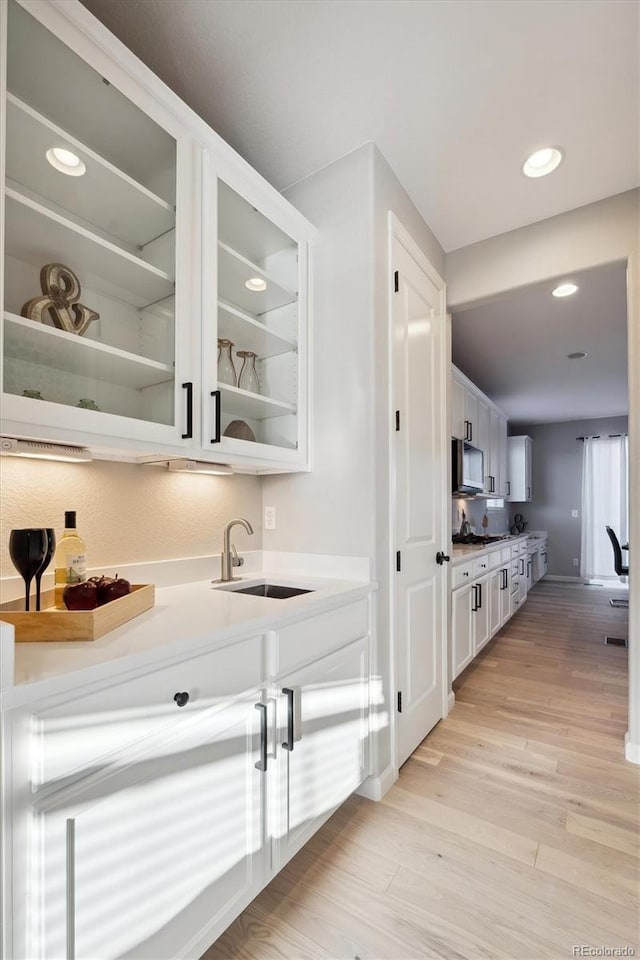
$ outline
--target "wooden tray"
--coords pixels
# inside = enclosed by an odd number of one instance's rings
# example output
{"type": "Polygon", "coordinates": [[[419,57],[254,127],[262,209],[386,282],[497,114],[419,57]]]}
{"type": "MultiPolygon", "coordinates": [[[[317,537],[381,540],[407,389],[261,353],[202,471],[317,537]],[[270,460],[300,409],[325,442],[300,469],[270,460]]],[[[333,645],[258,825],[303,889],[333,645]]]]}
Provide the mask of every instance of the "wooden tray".
{"type": "Polygon", "coordinates": [[[43,592],[41,600],[43,609],[38,612],[24,612],[24,600],[10,601],[0,605],[0,620],[15,625],[15,642],[82,641],[94,640],[113,630],[155,605],[155,588],[153,584],[131,584],[131,593],[90,611],[74,611],[58,610],[54,608],[54,589],[43,592]]]}

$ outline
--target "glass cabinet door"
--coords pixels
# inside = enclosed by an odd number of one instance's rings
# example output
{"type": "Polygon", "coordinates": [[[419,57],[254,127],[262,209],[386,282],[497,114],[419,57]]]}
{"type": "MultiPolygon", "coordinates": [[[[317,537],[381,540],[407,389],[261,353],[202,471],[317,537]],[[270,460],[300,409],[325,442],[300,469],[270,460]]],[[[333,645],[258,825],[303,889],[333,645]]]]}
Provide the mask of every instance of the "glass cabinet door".
{"type": "Polygon", "coordinates": [[[219,390],[221,447],[250,456],[260,456],[294,460],[300,451],[302,410],[300,331],[302,327],[300,281],[306,265],[306,246],[289,236],[224,182],[218,179],[217,312],[218,357],[206,358],[205,363],[217,364],[217,385],[219,390]],[[264,445],[257,452],[256,444],[264,445]]]}
{"type": "MultiPolygon", "coordinates": [[[[47,423],[46,409],[55,404],[176,428],[176,406],[182,407],[182,390],[176,388],[175,272],[176,262],[176,140],[23,8],[13,0],[8,7],[6,130],[5,238],[3,326],[3,393],[44,403],[42,418],[34,406],[27,419],[47,423]]],[[[68,422],[79,430],[82,422],[75,413],[68,422]]]]}

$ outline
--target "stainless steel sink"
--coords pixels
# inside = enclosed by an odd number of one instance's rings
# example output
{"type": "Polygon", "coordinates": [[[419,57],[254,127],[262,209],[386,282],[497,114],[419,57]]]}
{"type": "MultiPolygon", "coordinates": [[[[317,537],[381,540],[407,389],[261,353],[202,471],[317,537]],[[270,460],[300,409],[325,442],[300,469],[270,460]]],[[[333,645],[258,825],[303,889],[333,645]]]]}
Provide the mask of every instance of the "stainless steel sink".
{"type": "Polygon", "coordinates": [[[232,589],[235,593],[259,596],[277,599],[285,599],[312,592],[312,590],[274,584],[264,583],[237,589],[232,589]]]}

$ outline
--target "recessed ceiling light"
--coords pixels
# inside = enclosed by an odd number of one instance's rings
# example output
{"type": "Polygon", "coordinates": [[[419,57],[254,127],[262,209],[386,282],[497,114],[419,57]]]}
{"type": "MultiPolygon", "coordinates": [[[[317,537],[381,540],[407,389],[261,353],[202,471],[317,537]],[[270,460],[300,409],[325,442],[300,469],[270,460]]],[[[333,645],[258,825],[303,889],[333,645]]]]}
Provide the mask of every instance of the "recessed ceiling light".
{"type": "Polygon", "coordinates": [[[70,176],[82,176],[86,171],[86,167],[83,161],[73,152],[65,148],[56,147],[46,150],[46,157],[48,161],[54,168],[60,172],[70,176]]]}
{"type": "Polygon", "coordinates": [[[261,292],[266,290],[267,284],[265,280],[256,276],[255,278],[251,278],[245,281],[245,287],[249,290],[253,292],[261,292]]]}
{"type": "Polygon", "coordinates": [[[581,359],[586,357],[589,355],[585,352],[578,351],[568,354],[567,357],[569,359],[581,359]]]}
{"type": "Polygon", "coordinates": [[[566,282],[558,286],[552,291],[552,295],[557,298],[563,298],[568,297],[576,293],[579,289],[578,285],[572,282],[566,282]]]}
{"type": "Polygon", "coordinates": [[[554,171],[563,159],[563,154],[560,149],[552,147],[548,147],[539,150],[530,155],[524,163],[522,168],[525,175],[531,178],[537,178],[545,176],[554,171]]]}

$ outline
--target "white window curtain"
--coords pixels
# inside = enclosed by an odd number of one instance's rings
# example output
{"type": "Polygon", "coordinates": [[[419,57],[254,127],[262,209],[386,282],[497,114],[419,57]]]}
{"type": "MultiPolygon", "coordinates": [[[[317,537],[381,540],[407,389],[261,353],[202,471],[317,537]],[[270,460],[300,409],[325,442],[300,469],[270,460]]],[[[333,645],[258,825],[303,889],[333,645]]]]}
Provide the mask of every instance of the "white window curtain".
{"type": "Polygon", "coordinates": [[[582,516],[581,575],[585,580],[607,580],[616,579],[613,551],[605,527],[610,526],[615,532],[621,544],[628,542],[628,437],[614,437],[590,438],[584,439],[582,490],[582,516]]]}

